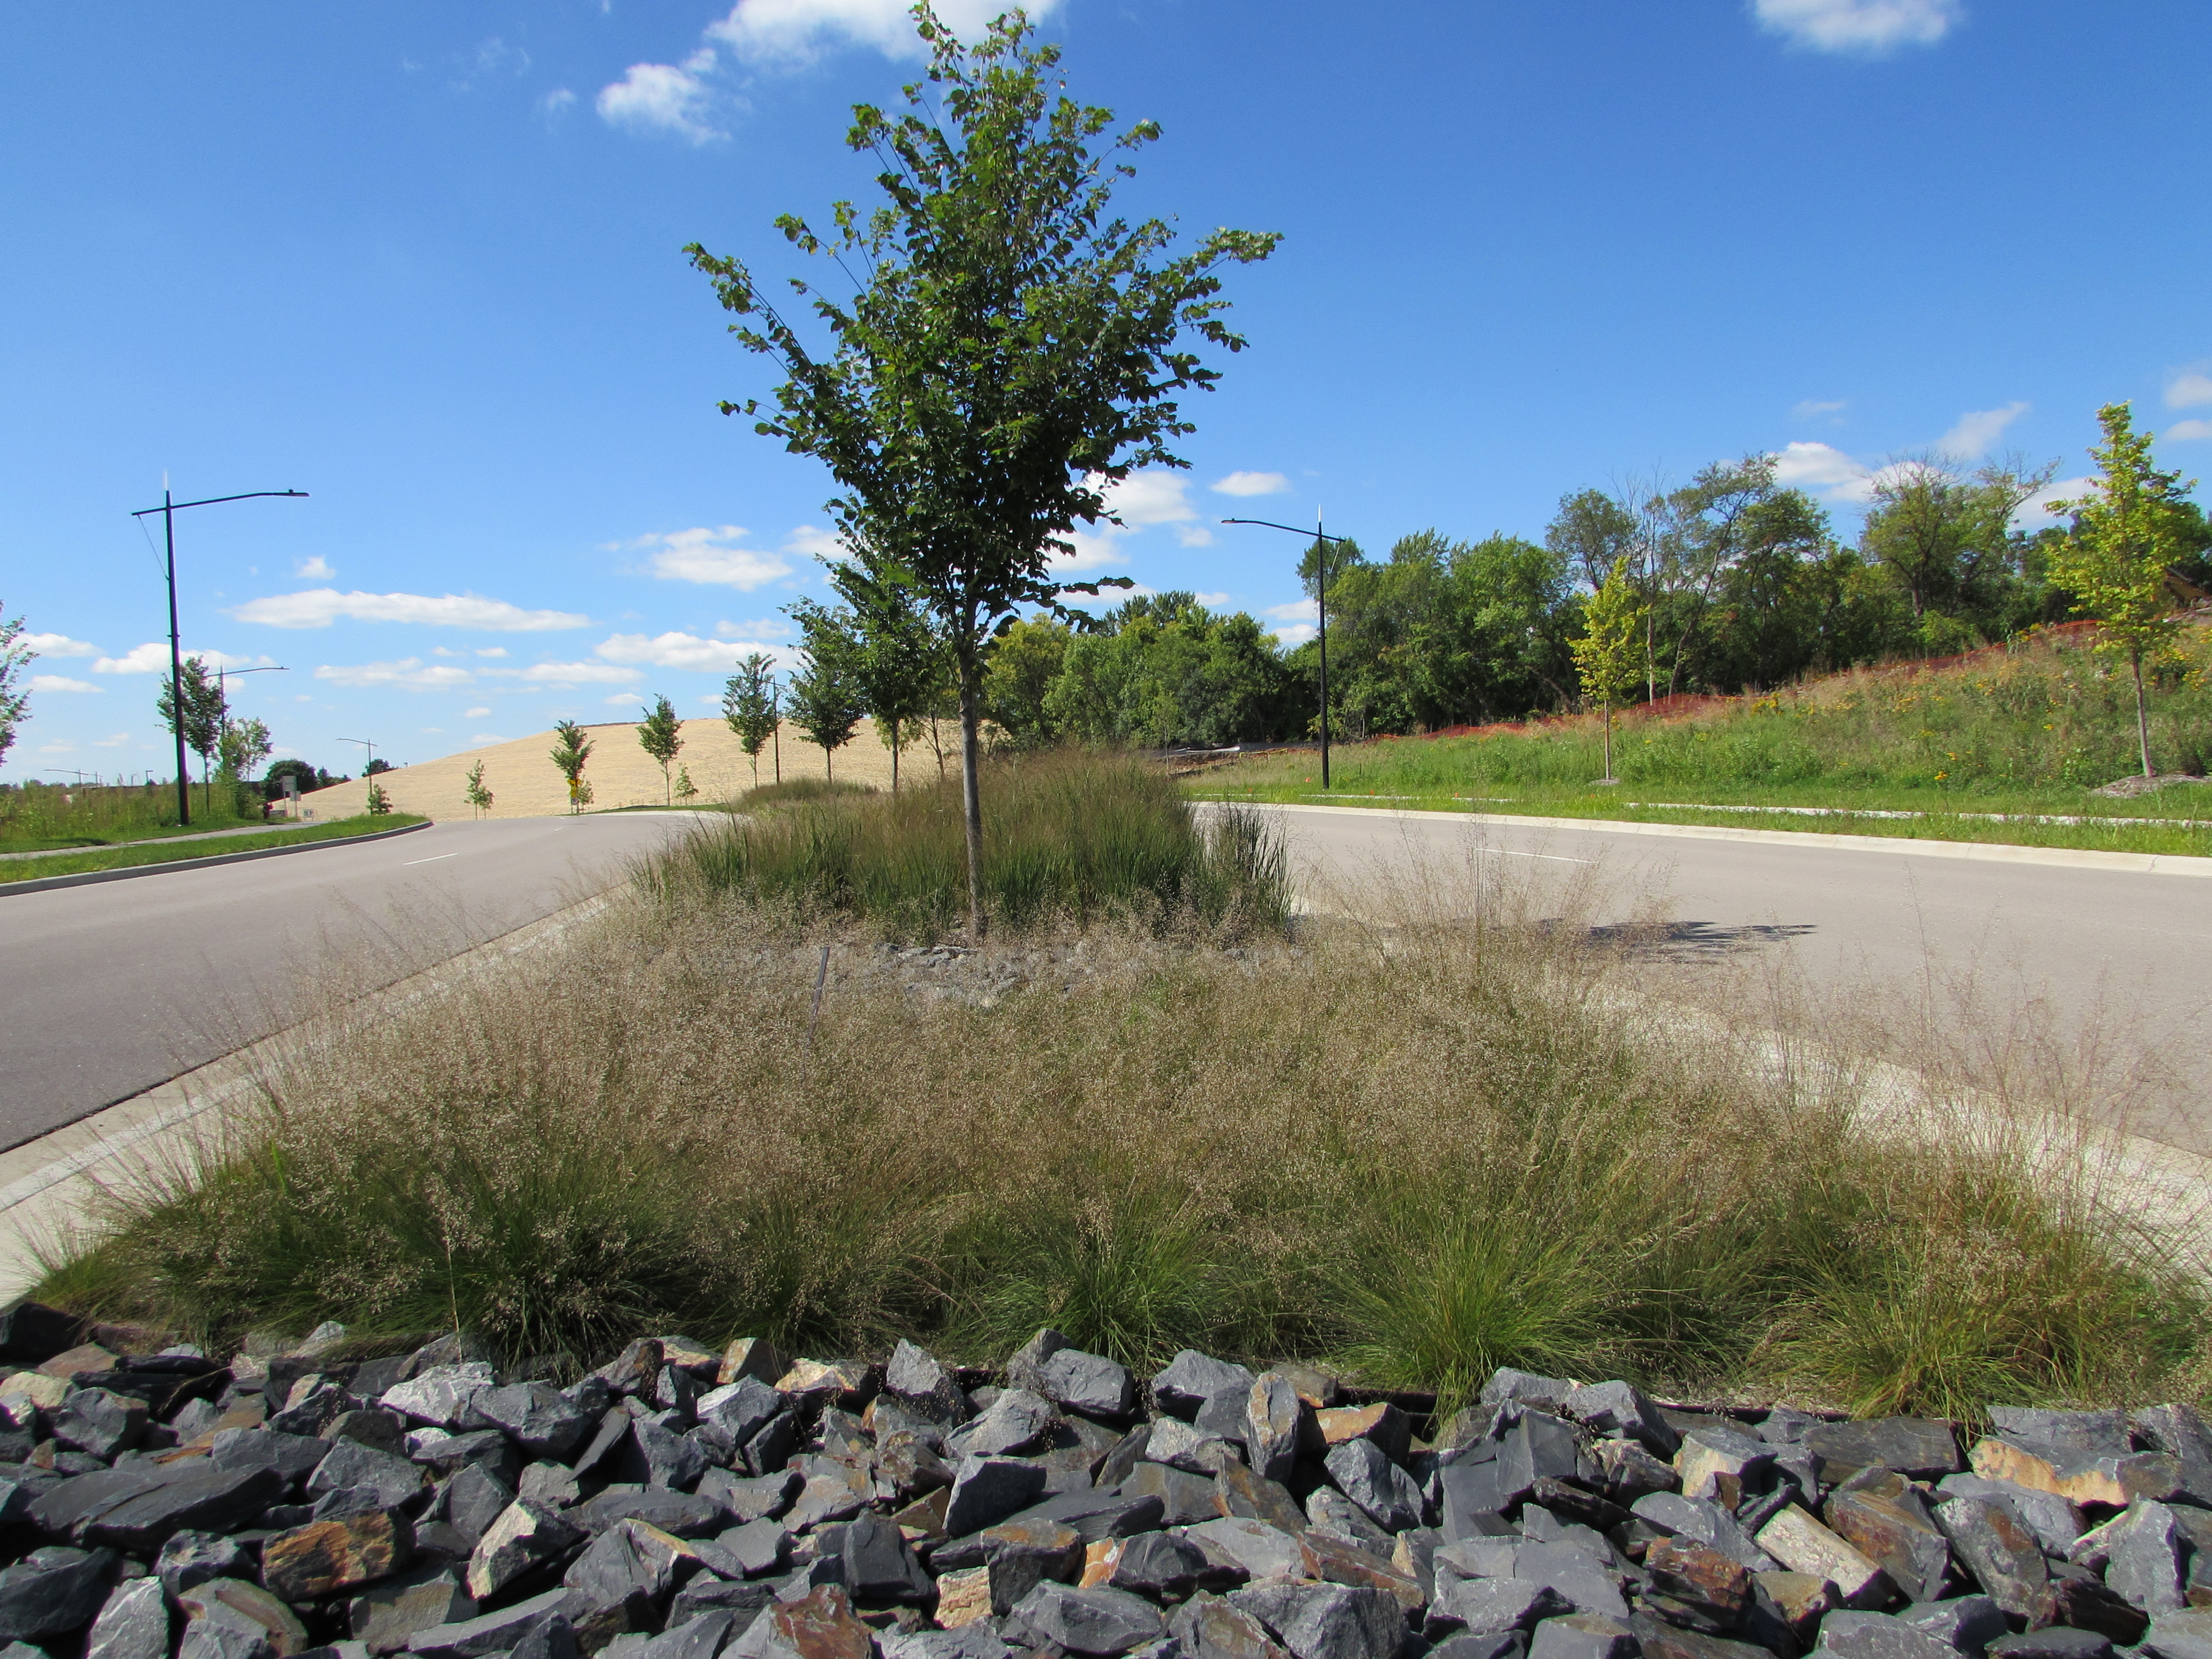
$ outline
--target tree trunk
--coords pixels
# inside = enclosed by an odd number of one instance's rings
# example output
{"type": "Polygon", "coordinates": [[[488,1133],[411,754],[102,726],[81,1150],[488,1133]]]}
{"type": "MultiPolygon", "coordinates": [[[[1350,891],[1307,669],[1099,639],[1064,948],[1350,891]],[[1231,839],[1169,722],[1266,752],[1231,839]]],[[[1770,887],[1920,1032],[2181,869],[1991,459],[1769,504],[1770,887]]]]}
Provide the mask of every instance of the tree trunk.
{"type": "Polygon", "coordinates": [[[897,796],[900,786],[899,766],[899,721],[895,719],[890,721],[892,780],[894,798],[897,796]]]}
{"type": "Polygon", "coordinates": [[[2146,697],[2142,675],[2142,654],[2139,650],[2130,654],[2136,706],[2142,775],[2148,778],[2154,775],[2148,744],[2146,697]]]}
{"type": "Polygon", "coordinates": [[[982,826],[980,801],[979,757],[979,700],[975,663],[964,659],[958,663],[963,813],[967,855],[970,944],[980,945],[985,935],[981,845],[982,826]]]}
{"type": "Polygon", "coordinates": [[[1612,757],[1610,727],[1610,702],[1609,697],[1601,702],[1602,714],[1605,781],[1609,783],[1613,781],[1613,765],[1612,757]]]}
{"type": "Polygon", "coordinates": [[[833,751],[829,745],[824,744],[825,763],[825,781],[834,782],[833,751]]]}

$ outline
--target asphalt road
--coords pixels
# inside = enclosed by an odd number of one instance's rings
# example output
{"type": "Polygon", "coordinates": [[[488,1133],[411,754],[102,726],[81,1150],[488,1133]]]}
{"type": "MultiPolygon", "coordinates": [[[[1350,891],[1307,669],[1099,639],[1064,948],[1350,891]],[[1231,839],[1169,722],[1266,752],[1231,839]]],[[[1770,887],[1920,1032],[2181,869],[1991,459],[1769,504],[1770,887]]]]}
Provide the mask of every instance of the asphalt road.
{"type": "Polygon", "coordinates": [[[1725,981],[1740,995],[1768,995],[1778,984],[1805,992],[1810,1005],[1877,1022],[1909,1048],[1916,1027],[1935,1030],[1988,1071],[2000,1056],[2025,1069],[2133,1079],[2130,1127],[2194,1152],[2212,1152],[2212,1097],[2203,1085],[2207,1012],[2212,1012],[2212,878],[1782,844],[1654,836],[1601,828],[1530,829],[1450,815],[1279,807],[1301,886],[1320,908],[1345,908],[1371,902],[1381,880],[1419,885],[1448,912],[1469,908],[1483,869],[1532,902],[1536,912],[1607,927],[1638,920],[1650,926],[1645,953],[1663,975],[1693,976],[1705,966],[1750,969],[1725,981]]]}
{"type": "Polygon", "coordinates": [[[297,1005],[289,994],[335,951],[358,957],[370,945],[394,977],[523,926],[610,885],[627,860],[690,821],[683,815],[628,814],[443,823],[386,841],[79,887],[0,897],[0,1151],[161,1084],[281,1026],[297,1005]]]}

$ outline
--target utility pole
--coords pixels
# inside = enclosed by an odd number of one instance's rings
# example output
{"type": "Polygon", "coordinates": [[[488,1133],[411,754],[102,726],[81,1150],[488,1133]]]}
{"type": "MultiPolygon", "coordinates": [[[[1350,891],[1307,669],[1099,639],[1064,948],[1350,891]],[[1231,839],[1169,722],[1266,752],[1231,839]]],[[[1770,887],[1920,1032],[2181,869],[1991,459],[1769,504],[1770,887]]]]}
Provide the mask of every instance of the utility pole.
{"type": "Polygon", "coordinates": [[[374,744],[369,740],[344,738],[339,738],[334,740],[362,744],[366,750],[364,778],[368,775],[366,767],[374,762],[374,744]]]}
{"type": "MultiPolygon", "coordinates": [[[[1317,601],[1321,760],[1321,781],[1324,793],[1330,788],[1330,748],[1326,658],[1327,589],[1329,574],[1329,545],[1352,539],[1325,534],[1319,509],[1313,534],[1316,559],[1316,593],[1317,601]]],[[[1226,518],[1221,523],[1269,527],[1303,536],[1308,533],[1303,528],[1242,518],[1226,518]]]]}
{"type": "Polygon", "coordinates": [[[180,503],[174,503],[165,477],[164,501],[161,507],[135,511],[131,516],[141,518],[160,512],[165,520],[166,566],[172,664],[171,687],[175,741],[176,782],[179,828],[190,827],[186,742],[185,736],[185,712],[181,684],[181,659],[174,554],[173,512],[195,507],[264,497],[305,498],[307,493],[295,490],[253,492],[180,503]]]}

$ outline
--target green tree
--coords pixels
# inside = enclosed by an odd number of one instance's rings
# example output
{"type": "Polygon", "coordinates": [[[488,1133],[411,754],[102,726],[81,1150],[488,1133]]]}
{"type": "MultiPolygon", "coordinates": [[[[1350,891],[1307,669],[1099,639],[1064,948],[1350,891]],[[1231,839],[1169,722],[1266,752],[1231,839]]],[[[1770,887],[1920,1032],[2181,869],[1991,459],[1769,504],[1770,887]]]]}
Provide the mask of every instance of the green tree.
{"type": "Polygon", "coordinates": [[[1046,702],[1062,671],[1073,629],[1048,613],[1039,613],[1016,623],[998,639],[990,651],[985,682],[984,702],[986,716],[1018,748],[1036,748],[1050,744],[1059,735],[1058,725],[1046,702]]]}
{"type": "Polygon", "coordinates": [[[2071,533],[2050,556],[2051,579],[2075,599],[2077,611],[2100,622],[2097,651],[2127,661],[2134,684],[2142,775],[2155,776],[2149,747],[2144,670],[2170,651],[2182,625],[2172,614],[2166,580],[2170,567],[2188,550],[2191,524],[2185,498],[2195,482],[2182,483],[2179,471],[2162,471],[2152,465],[2152,434],[2133,432],[2130,404],[2103,406],[2097,415],[2106,441],[2088,452],[2100,470],[2082,497],[2050,503],[2051,512],[2073,514],[2071,533]]]}
{"type": "Polygon", "coordinates": [[[689,801],[696,798],[701,792],[690,776],[687,766],[678,766],[674,784],[674,797],[689,801]]]}
{"type": "Polygon", "coordinates": [[[1613,702],[1632,694],[1640,676],[1644,603],[1629,580],[1627,556],[1618,556],[1613,568],[1584,609],[1584,633],[1572,646],[1573,657],[1585,695],[1599,699],[1601,709],[1606,784],[1615,782],[1611,742],[1611,715],[1613,702]]]}
{"type": "Polygon", "coordinates": [[[283,781],[289,776],[296,778],[298,793],[303,794],[325,786],[331,780],[307,763],[295,757],[278,761],[270,767],[264,779],[262,787],[265,798],[272,801],[283,797],[283,781]]]}
{"type": "Polygon", "coordinates": [[[753,787],[758,787],[758,757],[777,731],[781,711],[769,657],[755,652],[740,659],[738,673],[726,680],[723,707],[725,719],[751,763],[753,787]]]}
{"type": "Polygon", "coordinates": [[[1546,533],[1546,546],[1565,564],[1573,575],[1595,592],[1624,558],[1630,559],[1632,569],[1638,541],[1637,516],[1632,509],[1618,498],[1592,487],[1562,496],[1559,510],[1546,533]]]}
{"type": "MultiPolygon", "coordinates": [[[[182,727],[185,746],[202,758],[204,807],[211,781],[212,757],[217,749],[228,710],[219,676],[200,655],[184,658],[179,679],[182,695],[182,727]]],[[[173,736],[179,731],[179,714],[171,684],[165,681],[157,693],[156,711],[173,736]]]]}
{"type": "Polygon", "coordinates": [[[595,745],[581,725],[570,720],[556,723],[555,731],[561,741],[549,756],[568,782],[572,812],[578,811],[591,800],[590,787],[584,778],[585,768],[595,745]]]}
{"type": "Polygon", "coordinates": [[[371,781],[368,786],[365,799],[365,810],[369,816],[390,815],[393,810],[392,804],[387,793],[380,782],[371,781]]]}
{"type": "Polygon", "coordinates": [[[657,695],[653,707],[636,729],[641,746],[656,761],[664,775],[664,804],[673,804],[669,770],[684,744],[681,723],[672,701],[665,695],[657,695]]]}
{"type": "Polygon", "coordinates": [[[1054,563],[1076,524],[1113,519],[1106,491],[1140,466],[1185,465],[1168,444],[1192,429],[1176,399],[1217,380],[1184,337],[1233,352],[1243,343],[1222,321],[1221,267],[1266,258],[1277,238],[1223,229],[1176,258],[1167,223],[1109,217],[1111,192],[1158,128],[1141,121],[1093,154],[1113,114],[1057,94],[1059,56],[1018,9],[999,19],[971,51],[923,3],[912,13],[930,58],[927,84],[908,85],[905,115],[858,105],[848,144],[878,159],[884,204],[869,214],[840,202],[826,238],[790,216],[778,224],[796,246],[866,275],[850,303],[794,285],[835,341],[821,356],[762,295],[743,262],[688,250],[738,324],[736,337],[785,372],[772,413],[753,402],[722,407],[761,416],[755,429],[826,463],[842,492],[828,504],[857,561],[876,579],[909,578],[922,592],[953,662],[959,694],[970,936],[984,933],[978,738],[987,644],[1028,608],[1060,611],[1063,591],[1097,592],[1101,583],[1070,583],[1054,563]]]}
{"type": "Polygon", "coordinates": [[[866,710],[853,664],[862,649],[849,611],[829,610],[812,601],[803,600],[787,609],[802,628],[804,667],[791,677],[788,687],[790,716],[794,725],[825,752],[825,775],[834,777],[832,761],[835,749],[848,744],[866,710]]]}
{"type": "Polygon", "coordinates": [[[848,655],[849,669],[866,711],[891,756],[893,793],[899,792],[901,750],[913,738],[915,722],[927,714],[949,675],[945,656],[915,588],[896,565],[881,564],[876,573],[854,562],[839,562],[832,567],[831,581],[851,611],[854,635],[848,655]]]}
{"type": "Polygon", "coordinates": [[[1965,624],[1977,640],[2001,639],[2008,630],[2010,590],[2017,584],[2018,539],[2010,521],[2021,505],[2044,488],[2056,471],[2055,464],[2031,471],[2018,463],[1994,463],[1970,474],[1947,456],[1929,453],[1894,461],[1875,476],[1874,499],[1859,542],[1863,556],[1888,571],[1906,595],[1923,649],[1939,650],[1956,642],[1957,629],[1926,624],[1931,616],[1965,624]]]}
{"type": "Polygon", "coordinates": [[[13,745],[18,727],[27,718],[28,694],[20,683],[21,675],[36,654],[20,642],[26,629],[22,617],[9,619],[0,611],[0,762],[13,745]]]}
{"type": "Polygon", "coordinates": [[[233,811],[238,811],[241,784],[270,757],[274,747],[268,726],[256,717],[244,720],[225,720],[217,741],[218,770],[229,791],[233,811]]]}
{"type": "Polygon", "coordinates": [[[484,778],[485,763],[479,757],[465,776],[465,799],[478,817],[492,808],[495,798],[493,792],[487,787],[484,778]]]}

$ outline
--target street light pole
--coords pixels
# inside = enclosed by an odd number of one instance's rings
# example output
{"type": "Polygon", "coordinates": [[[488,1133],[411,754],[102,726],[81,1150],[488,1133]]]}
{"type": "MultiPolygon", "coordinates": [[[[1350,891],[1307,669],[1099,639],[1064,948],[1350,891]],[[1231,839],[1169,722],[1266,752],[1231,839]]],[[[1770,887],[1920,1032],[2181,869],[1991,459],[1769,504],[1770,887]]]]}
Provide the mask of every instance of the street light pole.
{"type": "Polygon", "coordinates": [[[174,556],[173,512],[194,507],[264,497],[304,498],[307,493],[295,490],[253,492],[175,504],[165,478],[164,501],[161,507],[136,511],[131,516],[143,518],[159,512],[165,520],[166,565],[170,629],[172,714],[175,734],[176,785],[180,829],[190,826],[188,780],[185,731],[185,715],[181,682],[181,661],[174,556]]]}
{"type": "MultiPolygon", "coordinates": [[[[1329,563],[1328,544],[1351,541],[1350,538],[1327,535],[1323,531],[1322,516],[1318,511],[1314,531],[1316,568],[1316,580],[1318,624],[1321,762],[1321,780],[1324,792],[1330,788],[1330,750],[1327,681],[1326,635],[1326,598],[1329,563]]],[[[1307,533],[1303,528],[1242,518],[1226,518],[1222,523],[1274,528],[1303,536],[1307,533]]]]}
{"type": "Polygon", "coordinates": [[[374,744],[370,740],[339,738],[334,740],[362,744],[367,751],[364,776],[368,775],[366,768],[374,762],[374,744]]]}

